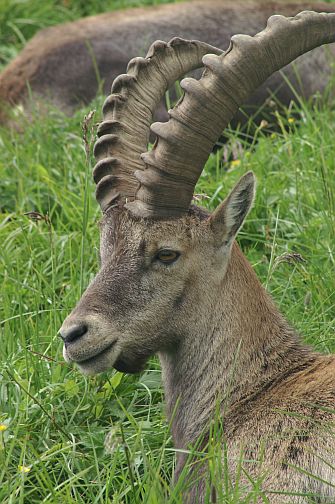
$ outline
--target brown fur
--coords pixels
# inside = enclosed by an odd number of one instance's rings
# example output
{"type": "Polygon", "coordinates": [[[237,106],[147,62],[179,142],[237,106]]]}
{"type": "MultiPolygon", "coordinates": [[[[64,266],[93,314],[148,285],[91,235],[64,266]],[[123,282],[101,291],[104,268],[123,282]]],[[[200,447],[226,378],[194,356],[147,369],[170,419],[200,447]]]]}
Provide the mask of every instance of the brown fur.
{"type": "MultiPolygon", "coordinates": [[[[114,367],[123,371],[133,372],[142,369],[148,356],[158,352],[161,361],[168,414],[172,421],[172,431],[175,447],[184,449],[208,432],[218,405],[229,452],[231,477],[234,481],[241,450],[245,450],[243,466],[252,479],[263,477],[262,490],[272,504],[309,502],[306,497],[278,495],[271,492],[280,491],[314,494],[312,502],[335,503],[335,437],[333,433],[335,418],[335,356],[320,355],[302,344],[299,337],[278,311],[235,242],[232,233],[236,233],[251,205],[253,193],[253,178],[247,173],[212,216],[197,208],[192,208],[188,215],[174,220],[154,221],[134,218],[125,209],[109,209],[101,225],[101,270],[76,307],[63,324],[61,333],[66,342],[64,353],[66,360],[75,361],[83,372],[92,374],[114,367]],[[156,253],[162,249],[177,250],[182,255],[170,266],[159,263],[156,253]],[[65,340],[73,327],[85,323],[88,330],[74,342],[65,340]]],[[[199,470],[193,469],[193,476],[201,474],[200,480],[185,497],[185,502],[202,503],[205,498],[206,466],[201,466],[199,470]]],[[[185,463],[185,456],[179,455],[176,473],[177,479],[185,463]]],[[[250,491],[250,482],[242,475],[241,485],[250,491]]]]}
{"type": "MultiPolygon", "coordinates": [[[[263,28],[269,16],[274,13],[293,15],[304,9],[312,9],[316,11],[334,11],[335,7],[329,4],[301,1],[258,2],[210,0],[158,6],[107,13],[45,29],[38,33],[0,75],[0,121],[5,121],[8,105],[23,103],[27,109],[27,84],[28,82],[36,102],[41,104],[49,102],[70,114],[81,104],[90,102],[96,95],[99,86],[94,63],[95,59],[103,85],[103,92],[109,91],[112,82],[116,76],[125,71],[129,59],[135,56],[144,55],[151,43],[157,39],[168,40],[175,36],[192,39],[199,39],[221,48],[226,48],[232,35],[237,33],[254,34],[263,28]]],[[[289,78],[300,94],[310,96],[317,91],[322,92],[328,81],[331,74],[330,65],[324,50],[319,48],[299,59],[296,65],[299,71],[302,85],[301,87],[291,67],[286,71],[289,78]]],[[[294,96],[289,87],[284,83],[277,72],[250,99],[248,103],[256,109],[263,103],[268,95],[268,88],[274,93],[279,86],[278,99],[287,105],[294,96]]],[[[166,114],[163,104],[157,114],[160,119],[166,119],[166,114]]],[[[335,55],[335,49],[331,46],[328,50],[335,55]]]]}

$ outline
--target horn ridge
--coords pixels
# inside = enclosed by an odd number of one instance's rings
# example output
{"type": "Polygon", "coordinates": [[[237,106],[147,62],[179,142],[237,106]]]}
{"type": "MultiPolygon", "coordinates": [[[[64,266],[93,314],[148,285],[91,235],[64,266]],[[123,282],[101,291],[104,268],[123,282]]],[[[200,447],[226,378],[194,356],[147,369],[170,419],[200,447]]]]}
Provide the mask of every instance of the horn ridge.
{"type": "Polygon", "coordinates": [[[141,182],[135,201],[127,203],[126,207],[133,215],[152,218],[177,217],[188,211],[192,199],[194,187],[202,171],[204,165],[217,139],[249,95],[253,92],[274,72],[285,66],[302,54],[318,46],[335,41],[335,14],[304,11],[296,16],[287,18],[280,15],[271,16],[265,29],[254,36],[240,35],[233,36],[228,50],[220,55],[208,54],[203,57],[204,71],[200,81],[190,78],[182,80],[184,95],[171,112],[169,121],[158,128],[154,125],[157,135],[153,148],[145,157],[146,167],[140,178],[141,182]],[[160,189],[160,180],[150,175],[154,169],[158,174],[168,170],[170,175],[179,173],[184,177],[187,172],[194,181],[192,189],[188,183],[184,188],[184,194],[175,198],[175,206],[173,205],[174,187],[169,188],[163,176],[161,180],[166,192],[160,189]]]}
{"type": "Polygon", "coordinates": [[[118,199],[125,201],[134,200],[139,183],[134,174],[135,170],[142,170],[146,167],[140,156],[147,148],[153,114],[165,92],[174,82],[192,70],[202,66],[202,58],[206,53],[222,54],[222,50],[199,41],[174,38],[169,42],[157,41],[152,44],[145,58],[134,58],[129,62],[126,73],[117,77],[112,86],[112,94],[107,97],[103,106],[103,120],[98,129],[98,139],[94,148],[94,154],[97,160],[97,164],[94,170],[94,177],[98,184],[96,192],[97,199],[103,210],[118,199]],[[118,177],[106,174],[106,170],[112,169],[112,165],[117,165],[120,170],[124,170],[125,178],[119,173],[118,177]],[[114,161],[110,162],[111,158],[120,160],[118,164],[114,161]],[[110,195],[108,195],[108,184],[110,184],[110,195]],[[104,158],[110,159],[103,165],[104,158]]]}

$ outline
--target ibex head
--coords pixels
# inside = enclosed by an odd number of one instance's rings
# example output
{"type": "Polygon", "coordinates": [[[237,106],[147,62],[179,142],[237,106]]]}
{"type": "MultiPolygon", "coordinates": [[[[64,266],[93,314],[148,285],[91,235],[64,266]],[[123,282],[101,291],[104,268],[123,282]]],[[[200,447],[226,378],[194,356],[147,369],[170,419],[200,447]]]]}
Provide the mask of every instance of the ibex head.
{"type": "Polygon", "coordinates": [[[147,358],[156,352],[175,348],[198,324],[210,323],[211,313],[228,265],[235,237],[252,204],[255,184],[253,173],[247,173],[212,215],[191,205],[193,190],[208,156],[218,137],[248,96],[275,71],[315,47],[335,40],[335,15],[304,12],[293,18],[274,16],[269,19],[266,29],[253,37],[240,35],[233,37],[226,53],[200,42],[174,39],[169,43],[157,42],[152,46],[146,58],[136,58],[129,63],[128,72],[114,81],[111,95],[104,104],[104,121],[98,129],[99,139],[94,148],[98,162],[93,172],[97,187],[96,196],[104,214],[101,225],[101,269],[61,328],[65,360],[76,362],[83,372],[93,374],[114,367],[122,371],[135,372],[141,369],[147,358]],[[200,81],[188,78],[181,82],[185,95],[169,113],[170,119],[166,124],[154,123],[150,129],[158,136],[152,151],[146,152],[152,114],[165,91],[181,76],[203,64],[206,68],[200,81]]]}
{"type": "Polygon", "coordinates": [[[62,334],[65,343],[64,354],[65,359],[77,362],[81,370],[88,373],[103,371],[113,366],[121,371],[138,372],[149,356],[159,351],[172,349],[192,326],[190,316],[195,324],[199,315],[208,318],[208,309],[215,299],[215,290],[219,286],[225,271],[232,241],[250,206],[253,198],[254,177],[250,172],[240,182],[224,205],[209,219],[207,213],[195,207],[190,209],[187,215],[171,220],[159,221],[134,217],[129,210],[115,208],[106,212],[101,223],[101,270],[84,294],[78,305],[62,326],[62,334]],[[209,298],[201,304],[201,292],[209,298]]]}

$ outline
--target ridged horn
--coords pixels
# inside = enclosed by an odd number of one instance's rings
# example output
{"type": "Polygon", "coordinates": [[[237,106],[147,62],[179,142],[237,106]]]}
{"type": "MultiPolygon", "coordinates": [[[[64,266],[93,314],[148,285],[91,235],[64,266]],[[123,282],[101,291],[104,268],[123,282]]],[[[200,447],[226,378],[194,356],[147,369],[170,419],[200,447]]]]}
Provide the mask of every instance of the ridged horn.
{"type": "Polygon", "coordinates": [[[186,78],[181,83],[185,95],[169,113],[171,119],[166,123],[154,123],[150,129],[158,136],[152,150],[143,154],[142,158],[146,166],[146,170],[136,171],[135,175],[140,184],[135,201],[125,205],[135,216],[158,218],[166,218],[177,217],[188,211],[195,185],[206,161],[217,139],[243,103],[271,74],[285,66],[301,55],[320,45],[335,42],[335,14],[319,13],[305,11],[291,18],[278,15],[270,17],[264,30],[254,36],[238,35],[232,37],[228,50],[220,55],[208,54],[203,57],[204,72],[200,80],[186,78]]]}
{"type": "Polygon", "coordinates": [[[177,80],[192,70],[202,66],[202,57],[209,52],[221,55],[221,50],[202,42],[175,38],[168,43],[159,40],[152,44],[145,58],[140,57],[132,59],[128,64],[127,73],[119,76],[115,79],[111,88],[112,93],[106,100],[103,107],[103,120],[98,129],[99,138],[94,147],[94,152],[97,162],[93,172],[93,176],[96,183],[96,197],[103,211],[121,198],[122,202],[134,200],[139,184],[133,173],[137,170],[142,170],[146,167],[140,156],[147,149],[153,113],[167,90],[177,80]]]}

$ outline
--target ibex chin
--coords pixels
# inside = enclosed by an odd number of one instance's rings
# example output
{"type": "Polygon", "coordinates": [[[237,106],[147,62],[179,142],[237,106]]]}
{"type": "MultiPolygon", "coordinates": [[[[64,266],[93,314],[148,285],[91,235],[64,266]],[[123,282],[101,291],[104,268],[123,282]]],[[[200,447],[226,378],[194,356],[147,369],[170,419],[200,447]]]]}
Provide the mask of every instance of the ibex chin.
{"type": "MultiPolygon", "coordinates": [[[[61,328],[65,361],[76,363],[83,373],[94,374],[113,368],[132,374],[141,370],[149,356],[158,353],[161,362],[168,413],[172,418],[172,432],[176,448],[187,448],[208,430],[220,402],[226,440],[233,466],[244,446],[247,450],[248,474],[256,479],[262,470],[262,502],[280,503],[335,502],[335,438],[327,433],[335,419],[335,357],[319,354],[304,346],[263,288],[234,239],[253,203],[255,184],[253,172],[246,173],[219,207],[212,214],[191,204],[194,187],[215,141],[248,96],[275,71],[314,47],[335,41],[335,15],[305,11],[292,18],[270,16],[266,29],[253,37],[242,35],[232,37],[229,49],[225,52],[201,42],[175,38],[168,43],[158,41],[153,44],[146,57],[130,60],[127,73],[116,78],[103,108],[104,120],[98,128],[98,139],[94,151],[97,161],[94,171],[97,198],[103,213],[101,228],[101,269],[61,328]],[[185,73],[203,65],[205,69],[201,79],[185,78],[181,84],[185,95],[170,112],[168,123],[154,123],[151,127],[157,138],[152,150],[146,153],[153,111],[167,88],[185,73]],[[264,463],[259,465],[262,450],[264,463]]],[[[205,472],[185,497],[185,502],[205,502],[205,472]]],[[[185,461],[180,456],[177,465],[177,478],[185,461]]]]}

